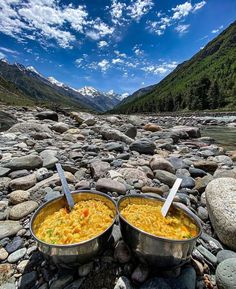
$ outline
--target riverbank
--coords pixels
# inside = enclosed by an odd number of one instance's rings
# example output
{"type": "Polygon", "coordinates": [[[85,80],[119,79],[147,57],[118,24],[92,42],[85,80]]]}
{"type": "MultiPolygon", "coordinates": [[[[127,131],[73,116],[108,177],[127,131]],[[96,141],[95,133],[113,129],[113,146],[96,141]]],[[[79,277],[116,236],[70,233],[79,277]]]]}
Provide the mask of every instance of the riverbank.
{"type": "Polygon", "coordinates": [[[86,289],[100,288],[115,289],[149,289],[153,288],[180,289],[192,289],[217,288],[216,283],[224,282],[224,288],[235,288],[230,285],[231,279],[227,277],[236,264],[235,220],[236,216],[235,209],[232,205],[232,198],[236,180],[236,151],[227,151],[222,147],[215,144],[214,138],[201,135],[202,120],[190,117],[125,116],[112,116],[77,113],[66,115],[59,113],[44,111],[40,109],[5,107],[5,112],[16,118],[16,123],[8,130],[0,133],[0,258],[0,272],[4,272],[0,280],[0,288],[69,289],[77,288],[86,289]],[[198,240],[191,259],[181,268],[155,271],[137,260],[123,241],[117,223],[113,231],[113,237],[102,255],[84,265],[67,270],[58,268],[41,254],[29,230],[30,219],[38,206],[49,200],[62,194],[62,189],[55,168],[57,162],[61,163],[65,171],[71,190],[86,188],[96,189],[105,192],[116,201],[121,195],[138,194],[160,195],[166,199],[170,188],[177,177],[181,177],[183,181],[175,199],[198,216],[203,228],[203,233],[198,240]]]}

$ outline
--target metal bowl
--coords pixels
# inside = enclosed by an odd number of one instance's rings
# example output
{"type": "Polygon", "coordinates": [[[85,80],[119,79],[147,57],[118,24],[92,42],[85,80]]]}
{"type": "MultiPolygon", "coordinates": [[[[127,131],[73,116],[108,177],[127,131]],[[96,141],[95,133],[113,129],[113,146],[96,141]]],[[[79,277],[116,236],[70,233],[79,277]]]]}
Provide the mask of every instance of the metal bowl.
{"type": "Polygon", "coordinates": [[[177,267],[182,265],[188,261],[190,257],[197,240],[201,233],[201,225],[197,217],[188,209],[184,209],[181,205],[176,204],[172,205],[178,210],[180,210],[190,217],[190,218],[197,226],[199,231],[196,237],[190,239],[184,240],[174,240],[162,237],[158,237],[154,235],[145,232],[132,225],[124,218],[122,216],[120,212],[121,210],[131,203],[142,204],[152,201],[160,202],[164,202],[164,199],[160,197],[155,198],[150,196],[136,195],[123,196],[125,197],[120,198],[117,204],[118,211],[122,236],[124,240],[129,247],[133,252],[142,262],[147,263],[151,266],[158,268],[166,268],[177,267]]]}
{"type": "Polygon", "coordinates": [[[109,196],[99,192],[86,190],[82,191],[76,191],[71,193],[75,203],[81,201],[94,199],[95,200],[99,200],[105,203],[114,213],[114,218],[112,224],[103,232],[99,235],[91,239],[79,243],[64,245],[49,244],[37,238],[35,232],[42,222],[47,216],[52,214],[62,208],[67,206],[66,200],[64,196],[61,196],[47,202],[40,207],[34,214],[31,220],[30,225],[31,234],[37,242],[39,250],[44,253],[47,257],[51,257],[54,263],[63,266],[73,266],[85,263],[87,262],[99,254],[106,246],[108,242],[111,235],[113,226],[116,218],[116,205],[114,201],[109,196]]]}

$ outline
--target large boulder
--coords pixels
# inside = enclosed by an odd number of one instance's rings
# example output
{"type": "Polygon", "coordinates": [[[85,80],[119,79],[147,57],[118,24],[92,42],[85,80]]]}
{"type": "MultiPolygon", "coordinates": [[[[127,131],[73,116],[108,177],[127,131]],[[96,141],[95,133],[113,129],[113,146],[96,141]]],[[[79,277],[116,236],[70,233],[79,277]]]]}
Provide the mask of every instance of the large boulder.
{"type": "Polygon", "coordinates": [[[176,126],[172,128],[172,131],[177,132],[183,132],[188,133],[186,134],[190,137],[188,138],[197,138],[201,137],[200,129],[198,127],[182,126],[176,126]]]}
{"type": "Polygon", "coordinates": [[[7,130],[8,129],[15,124],[16,124],[17,120],[16,118],[9,114],[5,112],[1,111],[0,112],[0,132],[3,131],[7,130]]]}
{"type": "Polygon", "coordinates": [[[156,147],[155,143],[148,139],[143,138],[135,141],[130,144],[130,150],[140,152],[138,153],[145,154],[154,154],[156,147]]]}
{"type": "Polygon", "coordinates": [[[27,121],[29,122],[24,122],[18,123],[12,126],[8,131],[8,132],[12,133],[19,132],[28,134],[37,133],[47,133],[49,134],[53,132],[48,128],[48,126],[47,125],[38,123],[37,122],[27,121]]]}
{"type": "Polygon", "coordinates": [[[209,214],[210,219],[212,223],[213,228],[215,229],[216,233],[221,241],[223,243],[233,250],[236,250],[236,221],[236,206],[235,202],[236,196],[236,180],[232,178],[219,178],[215,179],[208,184],[206,188],[206,202],[209,214]]]}
{"type": "Polygon", "coordinates": [[[39,120],[49,119],[54,121],[58,121],[58,114],[56,112],[52,111],[44,111],[42,112],[38,112],[40,113],[36,114],[36,118],[41,119],[39,120]]]}
{"type": "Polygon", "coordinates": [[[33,169],[38,168],[42,166],[43,162],[42,158],[36,155],[26,155],[28,156],[17,157],[12,159],[3,166],[9,168],[12,170],[31,169],[33,169]]]}
{"type": "Polygon", "coordinates": [[[151,159],[149,163],[150,166],[153,171],[158,169],[167,171],[174,174],[175,170],[172,164],[167,160],[158,155],[154,155],[151,159]]]}
{"type": "Polygon", "coordinates": [[[106,127],[98,127],[98,128],[94,130],[96,130],[102,135],[104,139],[109,140],[122,141],[128,144],[132,143],[133,139],[129,137],[120,131],[116,129],[114,129],[110,127],[104,126],[106,127]]]}

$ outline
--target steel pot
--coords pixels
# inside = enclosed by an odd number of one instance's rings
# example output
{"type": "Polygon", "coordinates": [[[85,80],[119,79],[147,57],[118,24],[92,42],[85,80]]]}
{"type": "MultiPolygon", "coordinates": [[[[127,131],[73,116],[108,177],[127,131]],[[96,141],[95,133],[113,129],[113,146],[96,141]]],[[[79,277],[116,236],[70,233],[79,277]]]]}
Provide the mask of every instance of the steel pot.
{"type": "Polygon", "coordinates": [[[198,229],[198,234],[193,238],[185,240],[174,240],[162,237],[158,237],[151,234],[145,232],[130,224],[126,219],[122,217],[120,211],[130,203],[146,203],[151,200],[158,202],[164,202],[164,199],[160,197],[155,198],[151,196],[135,195],[128,195],[120,198],[117,204],[118,211],[122,236],[124,240],[134,254],[143,262],[147,263],[152,266],[158,268],[167,268],[176,267],[180,266],[186,262],[190,257],[197,240],[201,233],[201,225],[197,217],[189,210],[180,205],[176,204],[172,205],[177,209],[182,210],[185,214],[189,216],[193,222],[197,225],[198,229]]]}
{"type": "Polygon", "coordinates": [[[61,265],[77,265],[82,264],[87,262],[98,255],[106,246],[111,235],[113,226],[116,218],[116,205],[114,201],[107,195],[97,191],[93,191],[87,190],[81,191],[76,191],[71,193],[75,203],[79,201],[89,200],[93,199],[103,201],[114,213],[114,218],[112,224],[103,232],[99,235],[91,239],[79,243],[64,245],[49,244],[37,238],[35,234],[36,229],[47,216],[52,214],[62,208],[67,206],[66,200],[64,196],[61,196],[47,202],[40,207],[34,214],[31,220],[30,225],[31,234],[37,242],[39,250],[47,256],[45,257],[51,257],[54,263],[61,265]]]}

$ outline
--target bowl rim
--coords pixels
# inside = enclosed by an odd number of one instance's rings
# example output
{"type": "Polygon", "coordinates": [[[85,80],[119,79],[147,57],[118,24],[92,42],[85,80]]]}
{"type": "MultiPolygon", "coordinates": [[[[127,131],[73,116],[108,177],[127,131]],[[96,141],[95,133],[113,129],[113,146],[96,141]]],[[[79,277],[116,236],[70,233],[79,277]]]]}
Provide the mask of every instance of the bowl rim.
{"type": "Polygon", "coordinates": [[[34,213],[30,220],[30,232],[34,239],[38,242],[44,245],[52,247],[64,249],[63,248],[75,247],[89,243],[93,241],[98,238],[105,233],[111,228],[112,228],[116,220],[117,216],[117,209],[116,202],[108,195],[99,191],[93,190],[76,190],[71,192],[72,196],[74,194],[78,194],[89,193],[95,195],[99,195],[104,197],[110,200],[114,205],[115,210],[115,214],[113,220],[111,224],[108,228],[98,235],[88,240],[84,240],[84,241],[78,243],[66,244],[52,244],[45,242],[41,240],[34,234],[33,229],[33,223],[38,214],[44,207],[50,203],[60,199],[65,198],[64,194],[60,196],[54,198],[42,204],[34,213]]]}
{"type": "Polygon", "coordinates": [[[202,226],[196,215],[192,212],[190,213],[187,209],[183,207],[178,205],[175,201],[172,205],[183,211],[197,224],[199,231],[199,233],[194,237],[187,239],[182,240],[166,238],[167,237],[162,237],[151,234],[136,227],[130,223],[121,215],[119,207],[120,207],[121,202],[125,199],[132,198],[137,197],[135,198],[151,199],[151,200],[164,202],[166,200],[165,199],[159,196],[156,197],[148,195],[142,196],[144,195],[132,194],[120,197],[116,205],[117,207],[117,213],[120,219],[126,223],[130,226],[135,230],[153,239],[157,240],[161,240],[166,242],[175,243],[186,243],[194,241],[198,239],[202,232],[202,226]]]}

